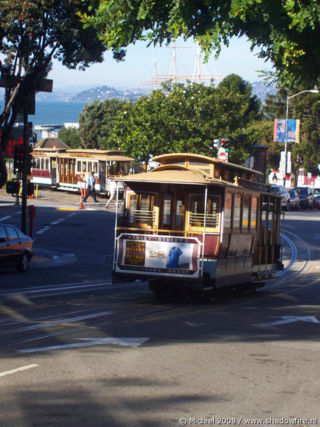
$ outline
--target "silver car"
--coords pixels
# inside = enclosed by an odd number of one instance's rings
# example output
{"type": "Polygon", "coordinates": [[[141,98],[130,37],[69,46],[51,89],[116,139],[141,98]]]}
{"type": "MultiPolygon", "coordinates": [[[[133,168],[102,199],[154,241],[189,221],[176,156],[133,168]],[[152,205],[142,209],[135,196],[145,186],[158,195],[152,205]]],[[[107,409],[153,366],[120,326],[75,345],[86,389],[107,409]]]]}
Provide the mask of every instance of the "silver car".
{"type": "Polygon", "coordinates": [[[271,192],[277,194],[281,196],[281,208],[284,210],[288,211],[290,208],[290,196],[289,192],[285,189],[285,187],[281,185],[272,185],[271,188],[271,192]]]}

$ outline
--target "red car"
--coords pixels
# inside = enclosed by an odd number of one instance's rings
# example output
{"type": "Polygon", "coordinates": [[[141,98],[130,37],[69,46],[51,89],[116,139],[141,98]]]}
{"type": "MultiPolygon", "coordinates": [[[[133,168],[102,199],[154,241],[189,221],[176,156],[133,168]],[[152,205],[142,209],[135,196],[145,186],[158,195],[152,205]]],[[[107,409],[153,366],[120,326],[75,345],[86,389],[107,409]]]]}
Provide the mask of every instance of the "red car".
{"type": "Polygon", "coordinates": [[[26,235],[19,229],[13,225],[5,224],[0,224],[0,268],[2,269],[10,267],[16,267],[18,270],[23,272],[28,270],[33,253],[33,241],[30,237],[26,235]]]}

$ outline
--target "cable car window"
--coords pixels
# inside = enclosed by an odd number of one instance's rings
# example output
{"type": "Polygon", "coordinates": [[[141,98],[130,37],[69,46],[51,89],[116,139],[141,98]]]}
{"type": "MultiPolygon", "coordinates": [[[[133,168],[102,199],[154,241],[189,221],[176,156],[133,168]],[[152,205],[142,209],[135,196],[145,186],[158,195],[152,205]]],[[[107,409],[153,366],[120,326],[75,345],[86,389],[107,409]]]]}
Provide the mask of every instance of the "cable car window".
{"type": "Polygon", "coordinates": [[[92,162],[88,162],[88,173],[91,173],[92,171],[92,162]]]}
{"type": "Polygon", "coordinates": [[[117,175],[117,162],[113,161],[115,162],[110,162],[110,166],[109,173],[111,175],[117,175]]]}
{"type": "Polygon", "coordinates": [[[232,210],[232,193],[227,192],[225,196],[224,216],[224,224],[225,228],[231,228],[232,210]]]}
{"type": "Polygon", "coordinates": [[[129,223],[134,224],[141,224],[148,225],[152,226],[154,222],[154,195],[150,194],[143,193],[134,194],[130,195],[129,218],[129,223]]]}
{"type": "Polygon", "coordinates": [[[209,165],[208,161],[204,160],[205,161],[197,160],[190,160],[189,163],[190,166],[200,166],[209,165]]]}
{"type": "Polygon", "coordinates": [[[185,159],[178,161],[180,160],[174,159],[167,159],[165,162],[165,164],[170,164],[185,165],[185,159]]]}
{"type": "Polygon", "coordinates": [[[130,200],[129,215],[129,221],[130,223],[134,223],[136,222],[135,219],[137,207],[138,196],[135,194],[130,196],[130,200]]]}
{"type": "Polygon", "coordinates": [[[34,160],[34,168],[36,169],[40,169],[40,159],[37,157],[35,157],[34,160]]]}
{"type": "Polygon", "coordinates": [[[97,173],[98,169],[98,165],[95,161],[93,164],[93,169],[92,169],[94,173],[97,173]]]}
{"type": "Polygon", "coordinates": [[[192,196],[191,203],[190,222],[190,226],[195,227],[204,227],[205,224],[209,228],[216,228],[218,225],[218,199],[215,197],[208,197],[207,202],[207,212],[205,216],[204,209],[204,196],[192,196]]]}
{"type": "Polygon", "coordinates": [[[175,223],[177,226],[181,226],[182,224],[183,206],[183,201],[181,200],[177,200],[176,203],[175,221],[175,223]]]}
{"type": "Polygon", "coordinates": [[[86,172],[87,171],[86,162],[83,161],[82,164],[82,172],[86,172]]]}
{"type": "Polygon", "coordinates": [[[251,201],[250,194],[245,194],[244,197],[243,209],[242,222],[242,228],[244,229],[248,229],[249,227],[249,222],[250,204],[251,201]]]}
{"type": "Polygon", "coordinates": [[[167,193],[164,195],[163,206],[163,225],[170,225],[171,221],[171,210],[172,198],[172,194],[167,193]]]}
{"type": "Polygon", "coordinates": [[[81,161],[77,161],[77,173],[81,173],[81,161]]]}
{"type": "Polygon", "coordinates": [[[240,228],[241,210],[241,194],[237,193],[235,195],[234,204],[234,208],[233,227],[235,228],[240,228]]]}
{"type": "Polygon", "coordinates": [[[257,197],[255,196],[252,197],[251,205],[250,228],[252,229],[256,228],[257,222],[257,197]]]}

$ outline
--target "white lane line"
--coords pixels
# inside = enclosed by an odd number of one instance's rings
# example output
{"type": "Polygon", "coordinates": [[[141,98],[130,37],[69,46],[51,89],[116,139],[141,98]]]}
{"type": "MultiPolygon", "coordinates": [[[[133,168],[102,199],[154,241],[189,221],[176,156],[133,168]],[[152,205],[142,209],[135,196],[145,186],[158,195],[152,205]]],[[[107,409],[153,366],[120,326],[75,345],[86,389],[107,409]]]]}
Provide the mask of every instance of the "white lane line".
{"type": "Polygon", "coordinates": [[[70,213],[64,217],[57,220],[53,221],[48,225],[43,227],[35,233],[38,234],[42,234],[49,230],[53,225],[56,225],[62,222],[71,217],[76,215],[77,214],[73,212],[71,213],[70,213]]]}
{"type": "Polygon", "coordinates": [[[31,365],[26,365],[15,369],[3,372],[0,373],[0,377],[2,377],[13,374],[18,372],[27,370],[39,366],[36,364],[29,364],[31,365]]]}
{"type": "Polygon", "coordinates": [[[139,347],[150,338],[133,338],[77,338],[85,342],[80,343],[74,343],[59,345],[43,347],[39,347],[27,349],[18,350],[18,352],[23,353],[31,353],[54,350],[59,350],[85,347],[103,345],[114,345],[127,346],[135,348],[139,347]]]}
{"type": "MultiPolygon", "coordinates": [[[[79,322],[85,320],[93,319],[113,314],[113,312],[111,311],[104,311],[106,312],[102,312],[90,314],[74,317],[69,317],[57,320],[53,320],[50,322],[40,322],[36,324],[29,326],[19,328],[14,330],[14,333],[33,330],[40,329],[48,328],[54,326],[56,326],[62,324],[70,324],[75,322],[79,322]]],[[[11,335],[12,333],[10,330],[8,331],[4,331],[3,334],[6,335],[11,335]]]]}
{"type": "Polygon", "coordinates": [[[281,316],[280,320],[269,322],[257,324],[254,324],[254,326],[274,326],[284,324],[292,323],[300,321],[313,323],[320,324],[320,321],[314,316],[281,316]]]}

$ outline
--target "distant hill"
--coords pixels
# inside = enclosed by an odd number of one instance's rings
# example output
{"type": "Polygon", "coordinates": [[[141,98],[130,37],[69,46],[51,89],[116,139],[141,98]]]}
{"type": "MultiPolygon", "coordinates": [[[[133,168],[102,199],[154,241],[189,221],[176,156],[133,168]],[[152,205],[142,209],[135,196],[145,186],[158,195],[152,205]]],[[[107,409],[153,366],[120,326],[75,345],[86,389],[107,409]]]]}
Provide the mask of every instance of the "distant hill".
{"type": "Polygon", "coordinates": [[[41,92],[37,93],[37,101],[79,102],[92,102],[96,100],[102,101],[105,99],[115,98],[125,100],[130,100],[134,101],[150,92],[150,90],[140,89],[120,89],[112,87],[106,86],[99,86],[97,87],[87,88],[84,90],[79,89],[79,90],[76,94],[74,88],[72,92],[66,91],[57,90],[52,93],[45,93],[41,92]]]}
{"type": "Polygon", "coordinates": [[[272,85],[268,86],[262,82],[253,82],[252,84],[251,82],[252,88],[252,90],[253,94],[257,96],[261,102],[263,104],[267,95],[267,94],[274,95],[276,94],[277,90],[275,86],[276,85],[272,85]]]}
{"type": "MultiPolygon", "coordinates": [[[[102,101],[108,98],[115,98],[125,100],[125,99],[134,101],[138,99],[139,97],[144,96],[151,92],[151,89],[136,89],[116,88],[107,86],[89,87],[84,88],[80,86],[76,87],[70,87],[70,90],[67,88],[55,90],[51,93],[39,92],[36,96],[36,100],[41,102],[85,102],[89,103],[98,100],[102,101]]],[[[268,86],[262,82],[251,82],[253,94],[257,96],[260,100],[263,103],[268,93],[273,95],[276,93],[276,89],[274,85],[268,86]]],[[[0,90],[0,95],[3,91],[0,90]]]]}

